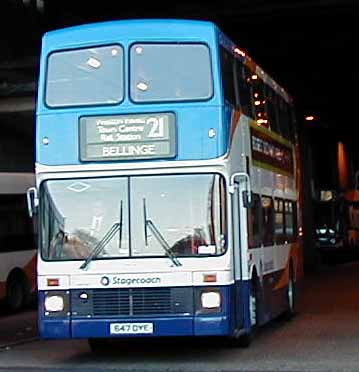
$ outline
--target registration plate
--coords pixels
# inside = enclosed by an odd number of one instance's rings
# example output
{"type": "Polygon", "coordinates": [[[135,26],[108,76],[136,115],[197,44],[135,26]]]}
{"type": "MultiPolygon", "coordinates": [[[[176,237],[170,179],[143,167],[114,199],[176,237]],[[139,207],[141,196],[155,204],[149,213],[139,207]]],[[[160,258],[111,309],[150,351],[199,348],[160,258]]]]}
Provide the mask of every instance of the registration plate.
{"type": "Polygon", "coordinates": [[[152,334],[153,332],[153,323],[111,323],[110,326],[110,334],[152,334]]]}

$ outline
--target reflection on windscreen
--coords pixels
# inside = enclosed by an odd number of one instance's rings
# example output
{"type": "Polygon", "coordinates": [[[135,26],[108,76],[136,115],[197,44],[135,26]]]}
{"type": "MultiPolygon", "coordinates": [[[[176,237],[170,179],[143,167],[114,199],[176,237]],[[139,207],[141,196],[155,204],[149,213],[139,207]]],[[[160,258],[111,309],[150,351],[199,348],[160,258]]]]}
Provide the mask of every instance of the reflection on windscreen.
{"type": "Polygon", "coordinates": [[[131,47],[130,56],[130,60],[131,82],[130,87],[131,97],[134,101],[138,102],[207,100],[212,96],[213,88],[209,48],[203,44],[136,44],[131,47]]]}
{"type": "Polygon", "coordinates": [[[169,255],[151,229],[146,229],[148,221],[159,231],[175,256],[197,256],[222,254],[225,249],[225,199],[223,181],[219,175],[170,175],[168,176],[128,177],[93,179],[47,181],[42,188],[41,207],[42,239],[42,256],[49,260],[62,260],[85,259],[104,239],[113,226],[120,224],[122,228],[105,244],[97,259],[116,257],[160,257],[169,255]]]}
{"type": "MultiPolygon", "coordinates": [[[[222,254],[224,237],[223,216],[223,206],[220,199],[223,194],[223,187],[220,176],[208,175],[179,175],[177,176],[165,176],[143,177],[134,178],[131,182],[131,221],[144,221],[144,214],[143,201],[146,200],[146,217],[153,222],[175,254],[181,256],[204,254],[222,254]]],[[[155,236],[148,231],[148,246],[144,245],[145,235],[143,224],[134,222],[131,227],[131,233],[134,256],[140,256],[163,255],[163,248],[155,236]]]]}
{"type": "Polygon", "coordinates": [[[48,67],[46,81],[46,102],[48,106],[55,107],[101,104],[114,104],[122,101],[124,92],[123,83],[123,51],[121,47],[117,45],[110,46],[58,52],[51,54],[48,59],[48,67]]]}
{"type": "Polygon", "coordinates": [[[127,256],[129,247],[127,214],[121,214],[121,210],[128,208],[127,179],[123,178],[111,179],[94,179],[50,181],[46,182],[41,203],[42,211],[41,215],[43,256],[48,259],[60,260],[73,259],[84,259],[99,243],[115,223],[119,223],[122,215],[123,225],[127,227],[112,238],[104,248],[100,256],[127,256]]]}
{"type": "MultiPolygon", "coordinates": [[[[134,44],[130,50],[130,98],[136,102],[163,102],[208,100],[213,95],[213,84],[210,53],[209,48],[203,44],[176,44],[134,44]]],[[[121,46],[117,45],[78,49],[55,52],[49,55],[46,74],[45,100],[47,105],[51,107],[63,107],[114,104],[120,103],[124,98],[124,52],[121,46]]]]}

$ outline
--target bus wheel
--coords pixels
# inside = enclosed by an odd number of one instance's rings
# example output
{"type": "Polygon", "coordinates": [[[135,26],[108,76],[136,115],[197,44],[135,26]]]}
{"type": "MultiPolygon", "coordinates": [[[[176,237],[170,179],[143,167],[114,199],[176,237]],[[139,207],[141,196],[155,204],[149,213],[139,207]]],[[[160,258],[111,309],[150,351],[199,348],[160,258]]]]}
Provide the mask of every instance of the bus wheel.
{"type": "Polygon", "coordinates": [[[30,302],[31,296],[27,279],[23,273],[19,272],[11,273],[7,281],[6,290],[6,302],[9,308],[13,311],[17,311],[19,310],[30,302]]]}
{"type": "Polygon", "coordinates": [[[286,293],[287,309],[285,312],[285,318],[289,320],[290,319],[295,315],[296,311],[296,292],[294,276],[293,265],[291,264],[289,268],[289,273],[288,284],[286,293]]]}

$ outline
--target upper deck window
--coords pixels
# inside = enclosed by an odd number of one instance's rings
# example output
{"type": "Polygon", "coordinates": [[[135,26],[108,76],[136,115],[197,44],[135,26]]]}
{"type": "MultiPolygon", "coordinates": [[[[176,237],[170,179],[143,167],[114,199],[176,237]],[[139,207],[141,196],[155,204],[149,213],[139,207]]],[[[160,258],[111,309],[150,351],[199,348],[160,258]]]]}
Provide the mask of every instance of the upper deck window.
{"type": "Polygon", "coordinates": [[[212,97],[213,91],[213,86],[210,54],[209,49],[206,45],[200,44],[135,44],[131,47],[130,56],[130,69],[131,73],[130,80],[130,92],[132,100],[136,102],[156,102],[185,101],[206,100],[212,97]]]}
{"type": "Polygon", "coordinates": [[[48,64],[46,82],[46,104],[51,107],[63,107],[102,104],[116,104],[123,100],[124,93],[123,50],[118,44],[108,46],[57,52],[50,55],[48,59],[48,64]]]}

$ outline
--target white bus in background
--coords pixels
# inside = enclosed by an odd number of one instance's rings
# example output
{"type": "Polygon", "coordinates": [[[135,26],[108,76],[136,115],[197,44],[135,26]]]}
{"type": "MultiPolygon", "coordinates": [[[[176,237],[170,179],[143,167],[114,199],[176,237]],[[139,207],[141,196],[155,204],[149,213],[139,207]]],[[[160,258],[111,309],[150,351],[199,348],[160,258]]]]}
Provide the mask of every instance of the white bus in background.
{"type": "Polygon", "coordinates": [[[7,172],[5,173],[0,173],[0,301],[14,311],[18,310],[29,304],[36,288],[36,240],[34,234],[34,230],[31,219],[28,214],[26,199],[26,191],[35,184],[34,173],[27,173],[7,172]]]}

